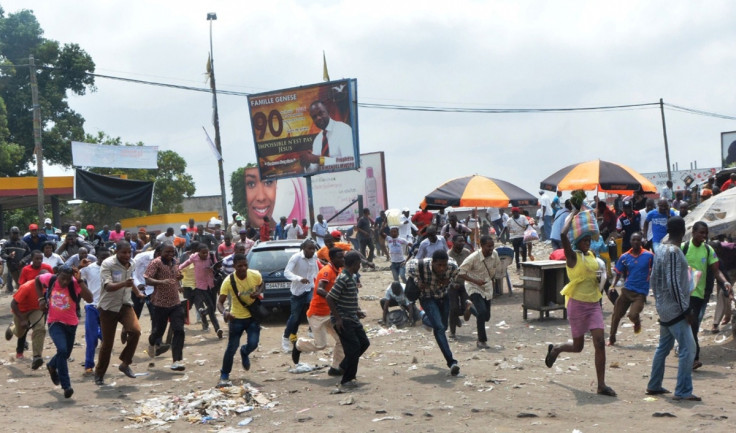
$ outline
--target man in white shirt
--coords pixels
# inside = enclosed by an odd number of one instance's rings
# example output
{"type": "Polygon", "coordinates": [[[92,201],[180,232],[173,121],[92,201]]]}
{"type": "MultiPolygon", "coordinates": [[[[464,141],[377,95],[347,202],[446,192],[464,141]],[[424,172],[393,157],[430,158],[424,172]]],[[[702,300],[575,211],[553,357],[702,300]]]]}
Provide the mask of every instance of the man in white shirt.
{"type": "Polygon", "coordinates": [[[315,223],[312,229],[312,233],[315,240],[319,248],[323,248],[325,244],[324,239],[325,235],[329,233],[329,228],[327,222],[325,222],[322,214],[317,214],[317,223],[315,223]]]}
{"type": "Polygon", "coordinates": [[[407,241],[409,245],[413,244],[413,239],[412,230],[417,231],[419,230],[412,222],[410,216],[410,212],[409,208],[403,208],[402,215],[399,220],[399,236],[407,241]]]}
{"type": "Polygon", "coordinates": [[[528,219],[523,215],[521,215],[521,210],[517,207],[511,208],[512,214],[507,223],[507,228],[514,251],[517,271],[520,271],[522,261],[526,262],[527,256],[527,250],[523,242],[524,232],[528,225],[528,219]],[[521,261],[520,260],[520,252],[521,254],[521,261]]]}
{"type": "Polygon", "coordinates": [[[318,274],[317,258],[315,254],[316,250],[316,243],[310,239],[306,239],[301,246],[301,251],[293,255],[289,260],[284,271],[284,276],[291,281],[291,286],[290,315],[287,321],[282,340],[282,350],[287,353],[291,352],[294,343],[297,339],[298,326],[301,318],[309,306],[314,285],[314,280],[318,274]]]}
{"type": "Polygon", "coordinates": [[[551,199],[542,189],[539,192],[540,195],[539,204],[541,208],[543,217],[543,235],[542,240],[549,240],[551,232],[552,218],[554,214],[551,204],[551,199]]]}
{"type": "Polygon", "coordinates": [[[285,227],[286,234],[286,238],[292,240],[299,239],[299,237],[303,235],[303,231],[298,223],[297,219],[292,219],[292,224],[285,227]]]}
{"type": "Polygon", "coordinates": [[[174,228],[172,227],[168,227],[164,233],[159,234],[156,238],[157,242],[161,244],[168,242],[169,243],[173,244],[175,239],[174,228]]]}
{"type": "Polygon", "coordinates": [[[98,342],[102,337],[100,325],[99,313],[97,307],[100,299],[101,289],[100,266],[103,261],[110,256],[109,250],[105,248],[101,248],[97,253],[97,262],[94,263],[80,269],[81,277],[87,280],[87,285],[93,297],[93,302],[85,304],[85,344],[86,348],[84,365],[85,371],[85,375],[91,375],[94,373],[95,361],[95,352],[98,346],[98,342]]]}
{"type": "Polygon", "coordinates": [[[353,145],[353,132],[351,126],[345,123],[331,119],[327,108],[322,101],[316,101],[311,104],[309,113],[317,127],[323,131],[314,138],[312,153],[305,153],[301,155],[301,163],[307,173],[314,173],[325,169],[329,170],[332,166],[355,165],[356,161],[355,149],[353,145]]]}

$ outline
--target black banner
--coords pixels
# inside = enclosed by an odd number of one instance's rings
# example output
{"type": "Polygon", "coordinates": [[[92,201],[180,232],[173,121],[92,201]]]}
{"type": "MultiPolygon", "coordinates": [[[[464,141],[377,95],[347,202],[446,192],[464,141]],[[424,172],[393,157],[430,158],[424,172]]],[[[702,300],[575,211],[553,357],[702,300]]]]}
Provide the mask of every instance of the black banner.
{"type": "Polygon", "coordinates": [[[74,198],[78,199],[118,207],[134,209],[151,212],[154,186],[154,182],[122,179],[97,174],[78,169],[75,171],[74,190],[74,198]]]}

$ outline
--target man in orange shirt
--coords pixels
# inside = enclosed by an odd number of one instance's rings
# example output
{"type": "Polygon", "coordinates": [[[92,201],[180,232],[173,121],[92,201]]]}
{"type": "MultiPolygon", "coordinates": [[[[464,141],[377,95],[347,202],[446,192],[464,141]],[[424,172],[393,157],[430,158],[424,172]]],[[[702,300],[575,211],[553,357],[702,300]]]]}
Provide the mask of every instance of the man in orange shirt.
{"type": "Polygon", "coordinates": [[[313,339],[300,338],[294,342],[294,347],[292,351],[292,359],[295,364],[299,363],[300,353],[305,352],[310,353],[322,350],[327,346],[327,333],[337,342],[333,351],[332,364],[327,373],[331,376],[341,376],[342,372],[339,366],[344,357],[344,352],[339,338],[330,321],[330,309],[325,298],[339,276],[344,263],[344,251],[338,247],[334,247],[329,250],[330,262],[320,270],[317,277],[314,293],[307,312],[308,323],[312,331],[313,339]]]}
{"type": "Polygon", "coordinates": [[[323,237],[325,245],[316,252],[318,258],[322,263],[323,265],[327,265],[330,261],[329,254],[329,250],[334,247],[336,247],[346,252],[352,250],[352,244],[349,242],[338,242],[341,238],[341,231],[335,230],[327,234],[323,237]]]}
{"type": "MultiPolygon", "coordinates": [[[[31,331],[32,348],[33,358],[31,366],[34,371],[43,365],[42,353],[46,332],[45,313],[40,309],[35,284],[35,277],[20,286],[13,296],[10,306],[13,316],[13,323],[6,329],[5,336],[6,340],[10,340],[15,335],[18,339],[16,359],[23,359],[23,353],[26,340],[26,334],[31,331]]],[[[47,269],[40,269],[40,274],[47,273],[47,269]]]]}
{"type": "Polygon", "coordinates": [[[40,274],[41,270],[45,270],[50,273],[54,273],[53,268],[49,265],[43,262],[43,253],[35,249],[32,254],[32,259],[30,264],[22,268],[18,281],[19,285],[23,285],[26,282],[33,280],[40,274]]]}

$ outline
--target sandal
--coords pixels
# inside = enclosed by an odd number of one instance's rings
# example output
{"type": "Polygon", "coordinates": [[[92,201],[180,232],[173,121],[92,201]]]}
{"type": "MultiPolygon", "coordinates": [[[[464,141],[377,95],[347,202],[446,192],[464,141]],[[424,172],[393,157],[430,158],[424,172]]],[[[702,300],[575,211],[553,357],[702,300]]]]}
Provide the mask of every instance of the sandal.
{"type": "Polygon", "coordinates": [[[557,356],[557,355],[553,356],[552,353],[553,348],[553,344],[549,344],[548,347],[548,352],[545,359],[545,365],[549,368],[551,368],[554,364],[556,360],[557,356]]]}
{"type": "Polygon", "coordinates": [[[597,394],[606,396],[615,397],[618,395],[616,393],[611,387],[607,386],[597,391],[597,394]]]}

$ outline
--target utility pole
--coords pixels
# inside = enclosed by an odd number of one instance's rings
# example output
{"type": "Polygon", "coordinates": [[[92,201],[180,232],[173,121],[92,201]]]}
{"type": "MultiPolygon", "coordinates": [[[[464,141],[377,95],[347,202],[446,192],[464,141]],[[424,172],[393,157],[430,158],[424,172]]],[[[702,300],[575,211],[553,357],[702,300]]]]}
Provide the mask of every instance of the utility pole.
{"type": "Polygon", "coordinates": [[[41,126],[41,116],[35,67],[34,56],[30,54],[29,62],[31,90],[33,114],[34,152],[36,156],[37,168],[37,187],[38,225],[42,225],[45,218],[44,205],[45,200],[44,193],[43,156],[43,152],[41,138],[42,127],[41,126]]]}
{"type": "Polygon", "coordinates": [[[224,175],[223,160],[219,124],[219,119],[216,88],[212,36],[212,22],[217,19],[217,14],[213,12],[207,14],[207,19],[210,23],[210,76],[213,99],[213,121],[215,132],[215,145],[220,157],[218,161],[219,176],[221,192],[221,198],[223,225],[223,229],[227,228],[229,224],[228,217],[227,204],[224,175]]]}
{"type": "Polygon", "coordinates": [[[663,105],[663,100],[664,99],[660,98],[660,107],[662,123],[665,151],[668,180],[670,181],[672,180],[669,154],[666,127],[664,110],[663,105]]]}

